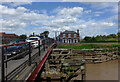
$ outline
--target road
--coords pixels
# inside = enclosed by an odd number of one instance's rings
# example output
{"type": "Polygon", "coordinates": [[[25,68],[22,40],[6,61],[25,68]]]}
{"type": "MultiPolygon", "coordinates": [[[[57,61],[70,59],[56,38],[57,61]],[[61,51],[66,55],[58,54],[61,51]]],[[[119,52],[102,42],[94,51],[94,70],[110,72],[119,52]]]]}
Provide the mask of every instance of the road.
{"type": "MultiPolygon", "coordinates": [[[[15,60],[10,60],[12,61],[7,62],[7,70],[5,67],[5,71],[8,71],[4,73],[6,74],[5,75],[9,74],[9,73],[19,66],[27,60],[29,59],[29,55],[27,55],[23,58],[15,60]]],[[[48,49],[46,49],[46,51],[43,51],[43,47],[41,47],[41,56],[39,57],[40,59],[38,60],[42,60],[42,59],[44,56],[48,49]],[[42,53],[44,52],[44,54],[42,53]]],[[[34,49],[33,48],[31,55],[32,56],[36,54],[37,52],[38,54],[38,48],[34,49]]],[[[0,80],[1,78],[1,73],[2,72],[0,71],[0,80]]],[[[0,60],[0,65],[1,65],[1,61],[0,60]]],[[[1,67],[0,68],[0,69],[1,70],[1,67]]],[[[0,55],[0,57],[1,57],[1,56],[0,55]]],[[[6,64],[5,65],[6,67],[6,64]]]]}

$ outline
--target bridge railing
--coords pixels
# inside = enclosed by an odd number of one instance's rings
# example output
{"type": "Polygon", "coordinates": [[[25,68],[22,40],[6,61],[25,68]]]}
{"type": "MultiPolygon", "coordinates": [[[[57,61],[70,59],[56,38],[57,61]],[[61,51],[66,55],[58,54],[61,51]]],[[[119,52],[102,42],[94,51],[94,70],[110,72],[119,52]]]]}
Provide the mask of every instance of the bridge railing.
{"type": "Polygon", "coordinates": [[[1,53],[0,54],[1,54],[0,59],[1,57],[1,77],[0,79],[4,82],[4,81],[8,81],[15,80],[15,78],[20,77],[18,76],[23,69],[27,66],[31,66],[31,65],[37,56],[41,56],[41,54],[42,56],[41,51],[45,51],[47,47],[49,48],[51,44],[55,43],[54,42],[54,39],[50,38],[45,38],[47,39],[33,41],[29,42],[25,42],[14,44],[1,46],[0,49],[1,49],[1,53]],[[11,54],[10,58],[8,54],[7,56],[8,50],[8,48],[13,47],[19,47],[21,44],[22,48],[21,46],[21,49],[17,50],[20,51],[12,56],[11,54]],[[35,48],[33,48],[33,42],[37,42],[38,44],[39,45],[35,48]],[[24,49],[22,49],[23,48],[24,46],[24,49]]]}

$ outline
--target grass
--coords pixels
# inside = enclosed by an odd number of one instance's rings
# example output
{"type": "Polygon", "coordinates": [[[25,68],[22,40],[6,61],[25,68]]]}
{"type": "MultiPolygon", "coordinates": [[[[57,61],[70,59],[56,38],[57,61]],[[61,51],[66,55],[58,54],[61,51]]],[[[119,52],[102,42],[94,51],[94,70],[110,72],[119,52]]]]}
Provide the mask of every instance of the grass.
{"type": "Polygon", "coordinates": [[[120,44],[116,44],[106,45],[94,44],[90,44],[76,45],[72,45],[68,44],[70,45],[58,45],[57,48],[66,48],[79,49],[90,49],[97,48],[95,49],[106,48],[113,48],[120,47],[120,44]]]}

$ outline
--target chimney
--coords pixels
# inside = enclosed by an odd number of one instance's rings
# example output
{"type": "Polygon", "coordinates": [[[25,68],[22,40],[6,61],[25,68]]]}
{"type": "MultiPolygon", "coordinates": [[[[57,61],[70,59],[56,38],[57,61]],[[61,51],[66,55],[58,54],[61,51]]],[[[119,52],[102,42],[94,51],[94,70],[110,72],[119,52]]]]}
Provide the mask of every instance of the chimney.
{"type": "Polygon", "coordinates": [[[33,37],[35,35],[34,31],[33,33],[33,37]]]}
{"type": "Polygon", "coordinates": [[[77,32],[79,35],[79,30],[77,28],[77,32]]]}

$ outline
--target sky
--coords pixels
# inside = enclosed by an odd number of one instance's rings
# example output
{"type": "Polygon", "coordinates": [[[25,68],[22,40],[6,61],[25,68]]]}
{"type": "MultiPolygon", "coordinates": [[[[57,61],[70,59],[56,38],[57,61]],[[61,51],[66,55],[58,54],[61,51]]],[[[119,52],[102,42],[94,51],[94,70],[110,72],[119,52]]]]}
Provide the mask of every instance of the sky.
{"type": "Polygon", "coordinates": [[[54,37],[55,33],[53,32],[58,31],[62,32],[66,30],[75,31],[78,29],[80,30],[80,35],[81,37],[88,36],[106,35],[111,34],[116,34],[118,31],[118,3],[116,2],[64,2],[65,0],[61,1],[63,2],[5,2],[0,4],[0,25],[2,25],[2,28],[0,28],[0,31],[8,33],[15,33],[19,35],[24,34],[29,35],[35,32],[35,34],[39,34],[43,32],[44,31],[48,31],[50,32],[49,36],[52,37],[54,37]]]}

